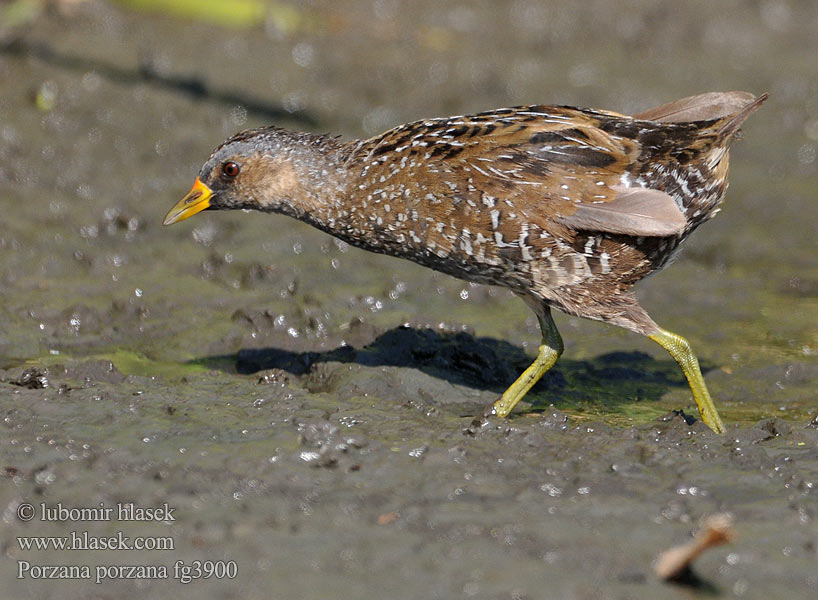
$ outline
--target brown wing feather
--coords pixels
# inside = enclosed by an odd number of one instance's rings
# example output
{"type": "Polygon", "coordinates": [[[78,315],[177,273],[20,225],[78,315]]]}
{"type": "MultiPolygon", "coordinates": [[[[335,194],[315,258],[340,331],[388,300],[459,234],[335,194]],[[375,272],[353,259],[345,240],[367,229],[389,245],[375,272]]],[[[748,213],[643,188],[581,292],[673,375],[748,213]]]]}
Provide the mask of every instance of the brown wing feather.
{"type": "Polygon", "coordinates": [[[658,190],[642,188],[624,188],[616,186],[617,195],[615,199],[609,202],[596,204],[580,204],[573,214],[559,217],[558,221],[576,230],[589,231],[602,231],[609,233],[637,236],[654,237],[677,235],[683,232],[687,224],[687,220],[674,199],[667,194],[658,190]]]}
{"type": "MultiPolygon", "coordinates": [[[[660,192],[640,194],[630,191],[623,195],[619,180],[640,156],[641,145],[633,139],[603,131],[599,126],[599,117],[629,119],[615,114],[547,106],[531,106],[466,117],[433,120],[406,125],[371,140],[367,149],[369,160],[376,161],[385,153],[402,152],[406,158],[405,164],[422,161],[406,179],[406,185],[420,185],[424,191],[423,198],[434,204],[431,208],[438,228],[461,222],[473,231],[493,231],[506,240],[517,231],[515,221],[523,221],[555,235],[565,235],[565,228],[643,236],[672,235],[682,230],[684,217],[669,196],[660,192]]],[[[436,245],[448,245],[444,238],[435,240],[436,245]]],[[[375,164],[375,173],[385,170],[375,164]]]]}

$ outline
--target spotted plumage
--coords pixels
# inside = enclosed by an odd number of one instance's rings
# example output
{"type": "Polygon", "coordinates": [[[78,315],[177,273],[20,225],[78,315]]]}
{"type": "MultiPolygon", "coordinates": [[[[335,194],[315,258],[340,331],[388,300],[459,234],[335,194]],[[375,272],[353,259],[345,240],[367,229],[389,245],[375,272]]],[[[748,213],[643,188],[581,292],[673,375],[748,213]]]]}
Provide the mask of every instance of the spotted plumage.
{"type": "MultiPolygon", "coordinates": [[[[376,252],[404,258],[469,281],[509,287],[536,311],[545,335],[550,326],[550,306],[580,316],[610,322],[651,337],[670,350],[659,338],[663,332],[637,303],[630,290],[635,282],[666,265],[692,230],[714,215],[727,187],[728,146],[740,124],[766,99],[741,92],[702,94],[632,115],[560,106],[533,105],[409,123],[369,139],[344,143],[336,138],[291,132],[273,127],[242,132],[219,146],[203,167],[193,191],[170,212],[165,223],[174,222],[205,208],[253,208],[292,215],[356,246],[376,252]],[[238,175],[226,175],[227,162],[241,167],[238,175]]],[[[700,408],[716,413],[708,424],[716,430],[720,425],[715,408],[703,407],[688,368],[683,365],[700,408]]],[[[515,391],[496,412],[506,414],[528,389],[515,391]]]]}

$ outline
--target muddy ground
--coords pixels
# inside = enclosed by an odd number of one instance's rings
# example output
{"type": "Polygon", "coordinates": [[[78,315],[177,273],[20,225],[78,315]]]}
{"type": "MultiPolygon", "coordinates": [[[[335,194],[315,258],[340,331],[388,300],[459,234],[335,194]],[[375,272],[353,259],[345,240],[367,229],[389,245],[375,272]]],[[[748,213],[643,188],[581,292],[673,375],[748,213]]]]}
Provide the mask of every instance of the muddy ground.
{"type": "Polygon", "coordinates": [[[0,154],[0,399],[4,429],[0,442],[3,598],[580,598],[815,597],[818,592],[816,506],[818,475],[818,212],[816,208],[818,128],[817,12],[812,2],[473,2],[272,2],[261,23],[219,28],[197,14],[175,16],[96,2],[28,2],[0,3],[0,154]],[[470,417],[499,394],[531,358],[538,342],[537,322],[519,300],[502,290],[473,286],[395,259],[363,253],[283,216],[207,213],[168,229],[160,225],[166,210],[186,191],[211,148],[238,129],[268,123],[359,138],[410,120],[533,102],[577,104],[630,112],[674,98],[718,88],[771,92],[771,100],[749,121],[732,155],[731,188],[722,214],[691,237],[678,263],[640,285],[640,298],[658,323],[691,339],[729,432],[721,437],[671,411],[697,414],[677,366],[650,341],[612,327],[557,315],[566,353],[513,416],[469,432],[470,417]],[[656,580],[651,565],[661,550],[688,540],[700,518],[721,510],[735,514],[736,541],[703,556],[696,566],[698,585],[669,585],[656,580]],[[173,550],[26,550],[19,536],[116,536],[171,538],[173,550]],[[172,507],[175,521],[45,521],[40,503],[53,507],[172,507]],[[180,583],[172,566],[197,561],[236,561],[236,577],[180,583]],[[87,565],[91,580],[35,580],[31,570],[43,565],[87,565]],[[153,577],[108,569],[111,579],[95,584],[96,567],[153,565],[153,577]]]}

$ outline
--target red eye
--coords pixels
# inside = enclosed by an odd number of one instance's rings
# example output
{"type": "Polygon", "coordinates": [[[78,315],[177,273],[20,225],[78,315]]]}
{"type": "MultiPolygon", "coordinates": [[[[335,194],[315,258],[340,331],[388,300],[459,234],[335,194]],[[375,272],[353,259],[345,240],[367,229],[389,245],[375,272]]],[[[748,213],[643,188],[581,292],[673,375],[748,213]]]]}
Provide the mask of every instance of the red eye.
{"type": "Polygon", "coordinates": [[[236,163],[231,161],[224,163],[222,167],[222,171],[223,175],[229,178],[233,178],[237,176],[240,172],[240,166],[236,163]]]}

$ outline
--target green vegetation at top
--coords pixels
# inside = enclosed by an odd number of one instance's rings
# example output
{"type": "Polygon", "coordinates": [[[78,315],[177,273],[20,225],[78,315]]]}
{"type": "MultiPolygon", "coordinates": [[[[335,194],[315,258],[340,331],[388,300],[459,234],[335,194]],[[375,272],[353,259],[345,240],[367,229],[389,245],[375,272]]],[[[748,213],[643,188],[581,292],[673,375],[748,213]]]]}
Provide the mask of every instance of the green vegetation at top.
{"type": "Polygon", "coordinates": [[[268,21],[280,31],[286,33],[313,29],[316,24],[314,18],[298,8],[285,3],[270,0],[109,0],[131,10],[161,14],[207,22],[222,26],[241,28],[256,26],[268,21]]]}
{"type": "Polygon", "coordinates": [[[113,0],[113,2],[133,10],[171,15],[178,17],[205,21],[220,25],[235,27],[247,27],[259,24],[264,22],[268,4],[262,0],[171,0],[113,0]]]}

